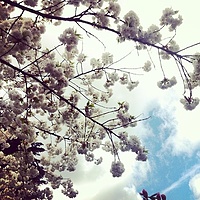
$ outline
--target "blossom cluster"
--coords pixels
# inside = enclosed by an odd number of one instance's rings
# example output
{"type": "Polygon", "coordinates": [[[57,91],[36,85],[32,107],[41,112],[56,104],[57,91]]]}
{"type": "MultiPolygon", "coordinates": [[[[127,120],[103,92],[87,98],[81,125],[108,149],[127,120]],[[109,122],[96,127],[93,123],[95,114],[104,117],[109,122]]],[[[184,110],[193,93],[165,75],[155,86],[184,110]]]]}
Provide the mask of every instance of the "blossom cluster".
{"type": "Polygon", "coordinates": [[[108,3],[110,4],[109,5],[107,9],[109,14],[115,18],[117,18],[119,16],[121,9],[120,5],[117,3],[112,1],[108,3]]]}
{"type": "Polygon", "coordinates": [[[145,72],[149,72],[151,69],[151,62],[150,61],[146,61],[144,64],[144,66],[142,67],[145,72]]]}
{"type": "Polygon", "coordinates": [[[74,7],[79,7],[81,4],[87,6],[87,7],[96,8],[101,8],[103,4],[104,1],[102,0],[69,0],[69,4],[72,5],[76,6],[74,7]]]}
{"type": "Polygon", "coordinates": [[[112,173],[113,177],[120,177],[125,170],[124,167],[123,163],[120,161],[113,161],[111,167],[110,172],[112,173]]]}
{"type": "Polygon", "coordinates": [[[153,24],[146,30],[148,31],[144,31],[142,27],[140,25],[138,33],[138,37],[140,40],[141,41],[145,43],[149,43],[154,44],[161,42],[162,35],[161,34],[158,26],[153,24]]]}
{"type": "Polygon", "coordinates": [[[14,20],[10,20],[0,21],[0,29],[3,30],[0,34],[1,38],[0,49],[1,47],[1,55],[7,56],[7,55],[11,56],[16,59],[18,63],[23,64],[26,60],[30,60],[31,56],[29,55],[32,54],[34,50],[39,49],[41,46],[40,42],[41,36],[45,31],[45,28],[43,24],[39,24],[35,25],[33,20],[30,18],[22,18],[24,19],[20,19],[15,22],[14,20]],[[11,28],[10,33],[5,30],[9,30],[10,26],[11,28]]]}
{"type": "Polygon", "coordinates": [[[163,26],[163,25],[165,26],[169,26],[169,31],[172,31],[176,30],[177,26],[180,26],[182,24],[182,20],[183,20],[181,16],[182,15],[178,15],[178,17],[176,18],[174,18],[174,14],[175,16],[178,12],[179,11],[175,11],[171,8],[167,8],[163,10],[163,13],[160,19],[160,25],[163,26]]]}
{"type": "Polygon", "coordinates": [[[190,98],[186,97],[180,100],[180,102],[185,106],[183,107],[187,110],[191,110],[195,109],[197,105],[198,105],[200,100],[198,99],[200,98],[190,98]]]}
{"type": "Polygon", "coordinates": [[[10,13],[12,13],[13,12],[15,8],[12,6],[8,4],[6,4],[0,3],[0,21],[8,19],[10,17],[10,13]]]}
{"type": "Polygon", "coordinates": [[[118,40],[121,41],[123,41],[125,39],[131,39],[136,38],[137,34],[139,30],[139,26],[140,24],[139,19],[137,15],[134,11],[129,11],[124,17],[124,23],[122,25],[118,25],[118,30],[120,33],[121,34],[118,40]]]}
{"type": "Polygon", "coordinates": [[[76,32],[73,28],[69,28],[67,29],[59,36],[59,40],[66,46],[66,50],[69,51],[70,51],[75,48],[77,47],[75,46],[77,46],[80,35],[76,33],[76,32]]]}
{"type": "Polygon", "coordinates": [[[119,103],[120,106],[116,116],[117,116],[118,121],[116,125],[118,125],[118,126],[126,128],[126,127],[131,126],[133,127],[137,125],[135,117],[129,114],[128,109],[129,111],[129,106],[128,102],[122,102],[124,103],[119,103]]]}
{"type": "Polygon", "coordinates": [[[38,0],[24,0],[24,2],[23,0],[24,4],[32,7],[36,7],[38,4],[38,0]]]}
{"type": "Polygon", "coordinates": [[[62,185],[64,189],[61,190],[63,194],[69,197],[70,198],[75,198],[77,196],[78,192],[78,191],[73,189],[73,184],[71,180],[70,179],[66,179],[68,180],[60,184],[62,185]]]}
{"type": "MultiPolygon", "coordinates": [[[[41,6],[43,11],[48,14],[50,14],[54,16],[61,16],[63,12],[64,8],[64,4],[65,5],[63,1],[61,0],[54,0],[50,1],[46,0],[42,0],[41,2],[41,6]]],[[[34,1],[32,0],[25,0],[30,4],[32,3],[34,5],[34,3],[31,2],[34,1]]],[[[58,22],[58,26],[60,23],[61,22],[58,22]]],[[[56,23],[55,24],[56,26],[56,23]]]]}
{"type": "Polygon", "coordinates": [[[171,58],[171,52],[177,52],[180,48],[178,44],[177,44],[175,40],[170,40],[164,48],[168,51],[164,51],[162,50],[159,52],[162,59],[167,60],[171,58]]]}
{"type": "Polygon", "coordinates": [[[145,148],[141,146],[141,143],[137,136],[133,135],[132,134],[129,138],[128,135],[126,132],[121,132],[119,136],[121,139],[119,143],[119,149],[122,151],[130,151],[130,150],[135,153],[137,154],[137,155],[136,159],[140,161],[146,161],[147,159],[147,152],[148,152],[145,148]]]}
{"type": "Polygon", "coordinates": [[[160,89],[167,89],[173,86],[177,83],[176,78],[174,76],[170,79],[165,78],[161,81],[159,81],[158,80],[157,85],[160,89]]]}
{"type": "Polygon", "coordinates": [[[95,17],[93,17],[94,23],[95,23],[100,27],[98,28],[105,27],[109,26],[109,19],[106,15],[105,11],[103,9],[101,10],[95,14],[95,17]]]}
{"type": "Polygon", "coordinates": [[[196,74],[200,74],[200,53],[196,53],[191,57],[193,58],[191,58],[194,69],[194,73],[196,74]]]}
{"type": "Polygon", "coordinates": [[[53,196],[51,192],[48,187],[42,190],[38,187],[41,184],[46,182],[43,180],[44,172],[43,167],[39,164],[39,160],[34,157],[35,154],[39,154],[44,149],[38,147],[36,143],[32,143],[32,145],[30,148],[30,143],[25,139],[23,140],[15,137],[10,133],[4,130],[0,130],[1,139],[0,144],[0,173],[1,171],[0,186],[1,189],[0,194],[0,198],[3,199],[17,199],[34,199],[37,195],[37,198],[51,200],[53,196]],[[4,143],[8,143],[8,146],[1,145],[4,143]]]}

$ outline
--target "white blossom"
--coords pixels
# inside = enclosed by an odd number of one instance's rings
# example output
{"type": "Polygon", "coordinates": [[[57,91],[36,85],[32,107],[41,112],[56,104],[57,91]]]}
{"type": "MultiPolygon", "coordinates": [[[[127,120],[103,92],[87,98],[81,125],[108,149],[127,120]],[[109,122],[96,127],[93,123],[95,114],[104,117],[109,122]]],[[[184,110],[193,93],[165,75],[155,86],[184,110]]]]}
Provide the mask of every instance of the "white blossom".
{"type": "Polygon", "coordinates": [[[113,1],[109,2],[109,5],[107,9],[110,15],[116,18],[116,16],[117,18],[120,13],[121,9],[119,4],[115,2],[111,2],[113,1]]]}
{"type": "Polygon", "coordinates": [[[98,165],[102,163],[103,159],[101,156],[100,158],[95,160],[95,164],[98,165]]]}
{"type": "Polygon", "coordinates": [[[146,161],[147,159],[147,152],[143,150],[145,149],[141,148],[138,153],[136,159],[137,160],[142,161],[146,161]]]}
{"type": "Polygon", "coordinates": [[[186,97],[180,100],[180,102],[185,106],[183,107],[187,110],[191,110],[195,109],[197,105],[198,105],[200,100],[198,99],[200,98],[188,98],[186,97]]]}
{"type": "Polygon", "coordinates": [[[143,40],[153,44],[159,43],[161,40],[162,35],[161,34],[158,26],[157,26],[153,24],[154,25],[152,25],[148,28],[147,33],[146,31],[143,35],[143,39],[142,37],[143,40]]]}
{"type": "Polygon", "coordinates": [[[109,22],[109,19],[106,15],[105,11],[103,10],[104,9],[100,10],[100,12],[97,12],[95,16],[94,21],[99,25],[103,27],[104,27],[108,26],[109,22]]]}
{"type": "Polygon", "coordinates": [[[102,64],[99,59],[93,58],[90,60],[90,65],[94,68],[99,68],[103,65],[102,64]]]}
{"type": "Polygon", "coordinates": [[[151,62],[150,61],[146,61],[144,64],[144,66],[142,67],[145,72],[149,72],[151,69],[151,62]]]}
{"type": "Polygon", "coordinates": [[[123,75],[124,76],[120,77],[120,83],[123,85],[128,83],[128,74],[127,73],[123,73],[123,75]]]}
{"type": "Polygon", "coordinates": [[[25,0],[24,3],[29,6],[33,7],[37,6],[38,0],[25,0]]]}
{"type": "Polygon", "coordinates": [[[112,55],[108,52],[106,52],[102,54],[102,64],[105,65],[112,64],[113,62],[113,55],[112,55]]]}
{"type": "Polygon", "coordinates": [[[121,35],[118,40],[119,41],[124,41],[123,37],[124,38],[127,39],[131,39],[136,37],[137,34],[139,29],[138,28],[140,24],[139,19],[135,12],[133,11],[129,11],[124,17],[124,25],[123,23],[120,27],[120,25],[118,25],[118,30],[121,34],[121,35]]]}
{"type": "Polygon", "coordinates": [[[66,49],[67,51],[71,51],[73,49],[77,46],[79,38],[79,36],[73,28],[69,28],[67,29],[59,36],[59,40],[65,45],[66,45],[66,49]]]}
{"type": "Polygon", "coordinates": [[[157,82],[157,86],[162,89],[167,89],[173,86],[177,83],[176,79],[174,76],[170,79],[165,78],[161,81],[157,82]]]}
{"type": "Polygon", "coordinates": [[[113,161],[111,167],[110,172],[112,173],[113,177],[120,177],[123,173],[125,171],[123,163],[120,161],[113,161]]]}
{"type": "Polygon", "coordinates": [[[169,26],[169,31],[173,31],[176,30],[177,26],[181,25],[182,24],[182,20],[183,20],[181,16],[182,15],[178,15],[178,17],[176,18],[174,18],[174,14],[175,16],[178,12],[179,11],[175,11],[171,8],[167,8],[163,10],[163,13],[160,19],[160,25],[162,26],[164,25],[169,26]]]}
{"type": "Polygon", "coordinates": [[[138,81],[132,82],[134,81],[130,81],[129,83],[128,81],[127,89],[130,91],[134,89],[134,88],[138,86],[139,82],[138,81]]]}
{"type": "Polygon", "coordinates": [[[196,53],[192,56],[191,60],[194,67],[194,73],[199,74],[200,74],[200,53],[196,53]]]}
{"type": "Polygon", "coordinates": [[[108,73],[109,80],[112,80],[110,81],[115,82],[119,80],[119,76],[117,72],[115,71],[111,73],[108,73]]]}
{"type": "Polygon", "coordinates": [[[86,55],[82,53],[80,53],[77,58],[77,60],[79,63],[83,63],[86,59],[86,55]]]}

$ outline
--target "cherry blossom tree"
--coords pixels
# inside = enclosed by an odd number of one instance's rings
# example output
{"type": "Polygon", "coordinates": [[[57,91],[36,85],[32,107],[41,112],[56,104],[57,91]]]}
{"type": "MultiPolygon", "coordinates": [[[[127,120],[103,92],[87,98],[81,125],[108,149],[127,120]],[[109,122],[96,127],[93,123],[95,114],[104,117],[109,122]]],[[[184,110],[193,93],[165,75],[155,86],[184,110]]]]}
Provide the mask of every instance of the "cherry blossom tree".
{"type": "Polygon", "coordinates": [[[120,5],[114,0],[25,0],[21,1],[1,0],[0,5],[0,119],[0,133],[1,137],[0,144],[0,199],[53,199],[52,190],[62,186],[62,193],[73,199],[79,192],[73,188],[73,180],[62,176],[63,171],[75,171],[79,156],[84,156],[86,161],[99,165],[103,161],[102,157],[96,158],[94,151],[99,148],[114,155],[110,171],[114,177],[120,177],[125,170],[119,156],[119,152],[131,151],[137,155],[136,160],[141,161],[146,161],[148,152],[137,137],[127,131],[127,127],[135,127],[139,121],[149,119],[135,116],[129,112],[129,102],[116,102],[115,106],[110,106],[109,101],[113,94],[112,88],[119,83],[126,87],[127,92],[132,90],[140,83],[133,80],[133,75],[128,69],[116,68],[115,61],[111,52],[104,52],[101,58],[91,58],[80,50],[79,43],[83,38],[79,30],[101,42],[92,30],[107,31],[116,36],[117,41],[121,43],[126,41],[133,42],[138,52],[149,52],[149,59],[141,68],[146,72],[150,71],[154,62],[150,55],[151,48],[157,50],[163,77],[157,84],[159,88],[166,89],[174,86],[177,82],[176,77],[166,77],[162,63],[170,59],[174,59],[174,65],[178,68],[184,87],[181,102],[187,110],[192,110],[200,103],[198,98],[193,97],[193,89],[200,85],[199,79],[200,65],[200,54],[184,55],[184,51],[199,44],[198,42],[181,50],[175,40],[176,30],[182,22],[182,18],[179,12],[167,7],[161,14],[160,25],[152,25],[145,31],[135,11],[130,11],[122,17],[120,13],[120,5]],[[45,33],[45,28],[49,23],[59,26],[68,22],[74,24],[77,28],[67,27],[59,36],[60,43],[53,48],[43,47],[41,38],[45,33]],[[167,41],[163,42],[162,29],[167,30],[174,35],[167,41]],[[188,72],[184,63],[190,64],[193,68],[193,72],[188,72]],[[70,17],[63,11],[69,9],[75,11],[70,17]],[[40,184],[51,184],[51,188],[41,189],[40,184]],[[58,52],[63,59],[57,59],[58,52]],[[91,64],[85,66],[88,58],[91,64]],[[63,53],[59,52],[62,47],[63,53]]]}

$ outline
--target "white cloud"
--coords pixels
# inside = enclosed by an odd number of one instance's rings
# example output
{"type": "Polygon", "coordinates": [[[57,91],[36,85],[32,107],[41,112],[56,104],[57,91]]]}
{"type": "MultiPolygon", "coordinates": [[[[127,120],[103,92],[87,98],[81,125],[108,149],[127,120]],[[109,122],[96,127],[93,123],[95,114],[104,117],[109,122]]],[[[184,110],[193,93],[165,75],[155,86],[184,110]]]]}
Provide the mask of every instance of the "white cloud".
{"type": "Polygon", "coordinates": [[[189,185],[189,186],[193,193],[195,198],[195,200],[200,200],[200,186],[199,188],[200,184],[200,173],[198,174],[197,174],[190,180],[189,185]]]}
{"type": "MultiPolygon", "coordinates": [[[[95,200],[100,200],[104,199],[115,200],[130,200],[134,199],[137,200],[141,200],[141,199],[140,195],[136,191],[136,186],[140,184],[145,180],[147,179],[148,172],[150,169],[149,163],[147,162],[143,162],[143,163],[135,160],[135,157],[133,153],[127,152],[120,155],[121,160],[124,164],[125,168],[125,171],[121,178],[113,178],[109,172],[108,166],[111,164],[105,163],[103,167],[108,171],[101,175],[103,176],[97,180],[93,181],[93,183],[92,190],[96,191],[96,194],[90,198],[88,199],[95,200]]],[[[113,160],[106,158],[106,162],[110,162],[113,160]]],[[[83,199],[87,200],[88,198],[83,199]]]]}
{"type": "Polygon", "coordinates": [[[200,111],[197,107],[195,110],[191,111],[186,111],[179,102],[178,103],[176,99],[175,100],[171,102],[172,103],[168,105],[166,104],[163,109],[159,112],[160,116],[164,121],[163,123],[167,124],[167,126],[168,130],[164,129],[162,134],[164,134],[168,137],[163,141],[163,147],[162,152],[168,151],[169,152],[173,155],[179,155],[183,154],[187,156],[191,156],[194,152],[198,150],[200,146],[200,140],[199,129],[200,131],[199,122],[200,111]],[[169,134],[169,136],[166,135],[169,134]]]}
{"type": "MultiPolygon", "coordinates": [[[[113,160],[113,156],[108,153],[98,150],[95,155],[98,157],[98,155],[103,156],[103,162],[97,166],[92,163],[85,161],[83,157],[80,157],[79,162],[77,166],[77,170],[73,173],[66,172],[64,177],[70,177],[74,183],[74,189],[78,189],[79,193],[76,200],[100,200],[104,199],[115,200],[130,200],[134,199],[137,200],[141,200],[140,196],[136,190],[136,186],[141,185],[147,178],[150,170],[150,166],[148,162],[141,162],[135,160],[136,154],[129,152],[121,153],[120,158],[123,163],[125,168],[125,171],[120,178],[113,178],[110,172],[110,167],[113,160]]],[[[64,198],[59,189],[54,191],[55,199],[64,198]]]]}
{"type": "MultiPolygon", "coordinates": [[[[133,91],[132,95],[128,96],[127,100],[131,102],[131,97],[133,102],[134,103],[130,105],[133,107],[132,111],[138,113],[143,113],[146,117],[150,111],[154,111],[155,116],[163,120],[163,121],[160,127],[160,131],[157,136],[159,140],[159,138],[163,138],[162,142],[163,142],[161,153],[166,152],[170,153],[174,155],[179,155],[184,154],[187,156],[191,156],[194,152],[198,150],[200,146],[200,137],[199,130],[200,132],[199,121],[200,111],[199,104],[195,110],[189,111],[185,110],[183,106],[180,102],[180,98],[182,98],[183,89],[181,79],[179,78],[178,79],[178,84],[172,88],[164,91],[159,89],[156,84],[158,80],[160,80],[162,76],[160,75],[159,70],[153,70],[153,72],[147,74],[140,78],[141,80],[139,86],[133,91]]],[[[199,89],[194,91],[194,96],[199,93],[199,89]]],[[[173,73],[178,77],[180,74],[173,73]]],[[[153,115],[150,120],[153,120],[153,115]]],[[[173,69],[169,71],[172,73],[173,69]]],[[[148,134],[148,131],[144,133],[148,134]]]]}
{"type": "MultiPolygon", "coordinates": [[[[117,184],[113,185],[108,183],[107,187],[103,190],[99,191],[99,193],[93,197],[92,198],[91,200],[97,200],[108,199],[109,197],[109,200],[142,200],[141,196],[137,193],[134,186],[131,188],[124,188],[124,185],[122,184],[117,184]]],[[[84,200],[86,200],[85,198],[84,200]]]]}

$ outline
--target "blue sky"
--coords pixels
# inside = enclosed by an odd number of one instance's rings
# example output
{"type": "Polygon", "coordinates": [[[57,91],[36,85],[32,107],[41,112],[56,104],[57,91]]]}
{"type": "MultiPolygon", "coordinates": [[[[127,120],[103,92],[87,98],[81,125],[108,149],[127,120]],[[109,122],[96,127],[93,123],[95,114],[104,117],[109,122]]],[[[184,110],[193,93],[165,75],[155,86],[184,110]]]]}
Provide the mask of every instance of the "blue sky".
{"type": "MultiPolygon", "coordinates": [[[[150,152],[149,157],[149,161],[155,165],[154,170],[149,175],[147,181],[143,183],[141,187],[138,187],[139,191],[146,187],[147,191],[151,194],[158,192],[162,192],[166,194],[168,200],[180,199],[183,200],[193,200],[194,196],[189,186],[189,181],[192,176],[196,173],[200,173],[200,160],[195,154],[189,157],[184,155],[180,156],[173,156],[169,153],[166,152],[162,158],[158,153],[161,148],[160,144],[164,142],[157,136],[155,141],[155,139],[150,140],[149,145],[150,152]]],[[[153,117],[147,123],[151,126],[152,130],[155,135],[159,135],[162,130],[162,126],[165,121],[155,115],[156,109],[149,114],[153,117]]],[[[167,138],[168,134],[169,136],[171,129],[167,128],[163,131],[167,138]]],[[[148,143],[147,146],[148,149],[148,143]]]]}

